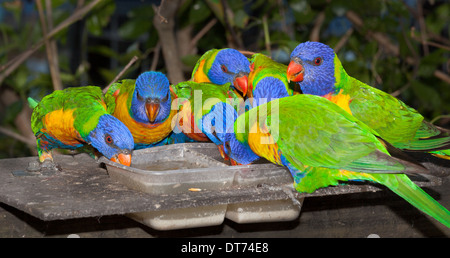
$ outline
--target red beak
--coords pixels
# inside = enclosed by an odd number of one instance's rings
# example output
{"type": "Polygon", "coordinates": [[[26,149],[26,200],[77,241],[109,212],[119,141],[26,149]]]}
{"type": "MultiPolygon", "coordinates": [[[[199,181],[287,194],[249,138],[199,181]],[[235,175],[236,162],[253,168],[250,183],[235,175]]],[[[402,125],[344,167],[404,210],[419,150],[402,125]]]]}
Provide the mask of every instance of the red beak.
{"type": "Polygon", "coordinates": [[[304,71],[304,69],[302,65],[293,61],[291,61],[288,66],[287,71],[287,77],[288,81],[300,82],[303,81],[304,71]]]}
{"type": "Polygon", "coordinates": [[[239,163],[233,159],[230,158],[230,162],[232,166],[236,166],[243,165],[239,163]]]}
{"type": "Polygon", "coordinates": [[[242,93],[242,94],[244,98],[247,93],[248,85],[248,79],[247,75],[242,75],[244,76],[237,77],[235,78],[233,83],[235,88],[242,93]]]}
{"type": "Polygon", "coordinates": [[[160,104],[158,103],[146,103],[145,106],[146,106],[146,110],[147,116],[151,124],[152,123],[155,121],[157,115],[158,115],[160,107],[160,104]]]}
{"type": "Polygon", "coordinates": [[[118,157],[114,156],[111,159],[111,161],[119,163],[124,165],[129,166],[131,165],[131,154],[127,154],[121,153],[116,156],[118,157]]]}

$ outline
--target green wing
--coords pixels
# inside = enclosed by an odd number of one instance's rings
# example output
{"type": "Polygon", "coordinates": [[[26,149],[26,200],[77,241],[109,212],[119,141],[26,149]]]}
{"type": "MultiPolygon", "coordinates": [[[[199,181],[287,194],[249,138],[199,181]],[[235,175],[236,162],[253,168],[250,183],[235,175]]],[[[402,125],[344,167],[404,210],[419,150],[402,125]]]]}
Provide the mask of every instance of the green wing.
{"type": "Polygon", "coordinates": [[[349,92],[352,100],[349,106],[354,116],[376,131],[386,140],[392,144],[406,142],[414,138],[417,130],[422,125],[423,117],[417,111],[411,108],[401,101],[389,94],[377,89],[364,84],[356,79],[350,79],[347,87],[351,89],[349,92]]]}
{"type": "Polygon", "coordinates": [[[63,90],[55,91],[43,98],[35,108],[33,112],[31,124],[33,132],[36,134],[44,127],[43,121],[43,117],[50,112],[63,109],[66,110],[74,110],[73,117],[74,115],[74,127],[80,134],[83,138],[97,125],[99,117],[106,112],[103,99],[102,91],[100,87],[92,86],[84,86],[82,87],[70,87],[63,90]]]}
{"type": "MultiPolygon", "coordinates": [[[[273,101],[269,104],[275,106],[268,109],[266,120],[260,115],[260,123],[265,123],[269,128],[283,156],[292,164],[300,169],[306,166],[340,169],[362,172],[387,172],[402,171],[406,168],[402,163],[390,157],[386,149],[376,136],[374,131],[336,105],[321,97],[309,95],[298,95],[278,100],[278,107],[273,101]]],[[[249,113],[255,113],[253,108],[249,113]]]]}
{"type": "Polygon", "coordinates": [[[109,87],[107,91],[104,95],[104,100],[107,106],[107,112],[110,114],[114,113],[115,107],[116,107],[116,103],[115,101],[116,99],[115,94],[116,92],[119,93],[122,84],[121,82],[118,82],[114,83],[109,87]],[[119,92],[116,91],[118,91],[119,89],[119,92]]]}
{"type": "Polygon", "coordinates": [[[372,130],[334,104],[315,97],[302,95],[291,100],[280,100],[280,122],[279,126],[280,130],[280,141],[278,143],[284,155],[293,157],[305,165],[317,167],[326,167],[350,170],[371,171],[402,170],[404,166],[397,166],[399,163],[387,164],[390,162],[378,162],[377,157],[383,153],[387,153],[386,149],[376,137],[373,130],[372,130]],[[284,134],[288,136],[283,138],[284,134]]]}
{"type": "Polygon", "coordinates": [[[379,133],[381,137],[396,147],[402,149],[425,151],[432,151],[449,149],[450,143],[450,131],[431,125],[425,121],[421,114],[398,99],[387,93],[365,84],[350,76],[346,73],[336,56],[335,60],[336,74],[336,86],[342,93],[350,96],[351,100],[349,107],[353,115],[360,120],[379,133]]]}

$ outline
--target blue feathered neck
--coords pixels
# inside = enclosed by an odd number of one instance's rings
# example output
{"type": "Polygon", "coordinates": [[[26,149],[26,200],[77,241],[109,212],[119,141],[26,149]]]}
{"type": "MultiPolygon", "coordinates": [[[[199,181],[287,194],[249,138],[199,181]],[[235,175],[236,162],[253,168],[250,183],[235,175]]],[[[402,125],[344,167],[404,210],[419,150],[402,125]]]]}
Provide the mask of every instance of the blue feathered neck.
{"type": "Polygon", "coordinates": [[[272,77],[265,77],[258,82],[253,91],[253,107],[255,107],[279,98],[288,97],[289,95],[284,84],[280,79],[272,77]]]}

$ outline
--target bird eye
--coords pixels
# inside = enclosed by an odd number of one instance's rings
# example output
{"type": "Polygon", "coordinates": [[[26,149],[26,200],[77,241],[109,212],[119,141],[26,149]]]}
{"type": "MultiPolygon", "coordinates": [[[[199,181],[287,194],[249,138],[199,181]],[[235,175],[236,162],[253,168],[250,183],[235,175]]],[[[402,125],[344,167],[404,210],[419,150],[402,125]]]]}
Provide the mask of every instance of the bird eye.
{"type": "Polygon", "coordinates": [[[106,143],[111,144],[113,143],[113,140],[111,136],[110,135],[106,135],[105,138],[106,143]]]}
{"type": "Polygon", "coordinates": [[[161,98],[161,102],[166,102],[168,99],[170,94],[170,90],[167,95],[162,99],[161,98]]]}
{"type": "Polygon", "coordinates": [[[138,91],[137,94],[137,99],[141,101],[144,101],[144,99],[139,93],[138,91]]]}
{"type": "Polygon", "coordinates": [[[225,73],[229,72],[228,71],[227,67],[225,65],[221,65],[221,70],[225,73]]]}
{"type": "Polygon", "coordinates": [[[230,142],[228,141],[226,142],[225,143],[225,147],[229,150],[231,150],[230,142]]]}
{"type": "Polygon", "coordinates": [[[321,65],[323,61],[321,57],[316,57],[314,60],[314,65],[319,66],[317,65],[321,65]]]}

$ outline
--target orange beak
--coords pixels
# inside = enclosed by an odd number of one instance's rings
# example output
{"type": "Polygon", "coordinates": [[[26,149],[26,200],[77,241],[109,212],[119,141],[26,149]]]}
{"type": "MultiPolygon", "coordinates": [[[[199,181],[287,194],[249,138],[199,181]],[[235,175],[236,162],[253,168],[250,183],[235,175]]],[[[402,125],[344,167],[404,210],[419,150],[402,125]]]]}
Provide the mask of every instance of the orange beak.
{"type": "Polygon", "coordinates": [[[232,166],[238,166],[243,164],[238,163],[238,162],[231,158],[230,157],[230,162],[232,166]]]}
{"type": "Polygon", "coordinates": [[[244,98],[247,93],[248,85],[248,79],[247,75],[241,75],[243,76],[236,77],[233,82],[234,87],[239,91],[242,93],[242,94],[244,98]]]}
{"type": "Polygon", "coordinates": [[[146,110],[147,116],[151,124],[152,123],[155,121],[157,115],[158,115],[160,107],[160,104],[158,103],[146,103],[145,106],[146,106],[146,110]]]}
{"type": "Polygon", "coordinates": [[[131,164],[131,154],[128,154],[120,153],[116,156],[118,157],[114,156],[111,159],[111,161],[119,163],[123,165],[130,166],[131,164]]]}
{"type": "Polygon", "coordinates": [[[288,66],[287,71],[287,77],[288,81],[300,82],[303,81],[304,71],[304,69],[302,65],[293,61],[291,61],[288,66]]]}
{"type": "Polygon", "coordinates": [[[220,153],[222,157],[225,161],[228,160],[229,160],[229,158],[227,154],[225,153],[224,146],[222,145],[218,145],[218,148],[220,153]]]}

